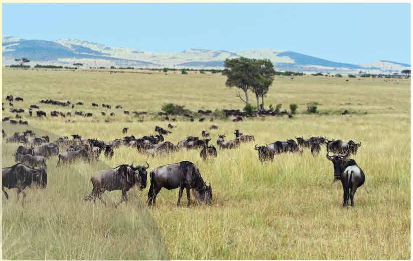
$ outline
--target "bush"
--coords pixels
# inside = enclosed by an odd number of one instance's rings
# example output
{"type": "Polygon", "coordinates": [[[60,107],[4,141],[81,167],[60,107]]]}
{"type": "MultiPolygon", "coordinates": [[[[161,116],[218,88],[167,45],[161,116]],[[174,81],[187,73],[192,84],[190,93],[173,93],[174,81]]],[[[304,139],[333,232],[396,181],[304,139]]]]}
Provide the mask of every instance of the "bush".
{"type": "Polygon", "coordinates": [[[290,109],[292,114],[296,114],[296,109],[297,111],[298,105],[296,104],[290,104],[290,109]]]}
{"type": "Polygon", "coordinates": [[[274,110],[273,104],[270,104],[269,106],[269,110],[274,110]]]}
{"type": "Polygon", "coordinates": [[[181,74],[188,74],[187,71],[188,70],[183,69],[181,72],[181,74]]]}
{"type": "Polygon", "coordinates": [[[167,103],[169,104],[164,104],[161,109],[166,113],[168,114],[175,115],[182,115],[186,113],[190,113],[190,111],[186,109],[183,108],[186,106],[183,106],[171,103],[167,103]]]}
{"type": "Polygon", "coordinates": [[[340,74],[336,74],[335,77],[342,77],[342,75],[340,74]]]}
{"type": "Polygon", "coordinates": [[[307,106],[307,112],[310,113],[317,113],[317,103],[308,103],[307,106]]]}
{"type": "Polygon", "coordinates": [[[356,76],[352,74],[349,74],[348,77],[351,78],[356,78],[356,76]]]}
{"type": "Polygon", "coordinates": [[[168,72],[168,68],[163,68],[163,72],[166,73],[168,72]]]}
{"type": "Polygon", "coordinates": [[[249,104],[247,105],[243,108],[243,110],[246,114],[251,116],[252,115],[255,110],[256,112],[256,107],[252,106],[254,105],[249,104]]]}

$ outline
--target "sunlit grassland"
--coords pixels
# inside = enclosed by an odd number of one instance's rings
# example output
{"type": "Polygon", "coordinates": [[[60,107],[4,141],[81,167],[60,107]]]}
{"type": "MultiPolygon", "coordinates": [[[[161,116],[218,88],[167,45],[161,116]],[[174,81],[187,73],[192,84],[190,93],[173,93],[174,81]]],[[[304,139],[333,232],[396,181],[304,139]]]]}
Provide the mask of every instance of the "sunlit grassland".
{"type": "MultiPolygon", "coordinates": [[[[44,190],[28,190],[24,205],[16,202],[16,194],[11,190],[9,202],[3,197],[3,259],[131,259],[144,258],[211,259],[410,259],[410,84],[409,80],[355,79],[305,76],[301,77],[277,77],[266,99],[266,105],[281,103],[285,109],[291,103],[297,103],[299,114],[292,119],[275,117],[251,119],[236,123],[230,121],[198,122],[181,121],[171,124],[179,126],[165,139],[175,143],[189,135],[198,135],[212,124],[218,125],[220,129],[210,131],[214,145],[218,134],[224,134],[231,138],[235,129],[254,135],[257,145],[296,137],[318,135],[362,142],[362,147],[354,158],[366,174],[366,184],[357,191],[354,208],[342,208],[342,188],[339,182],[333,183],[333,166],[325,157],[325,148],[315,158],[306,149],[302,155],[296,154],[276,155],[274,162],[260,163],[253,143],[243,144],[238,150],[218,151],[218,158],[205,162],[200,159],[198,150],[178,152],[172,155],[152,158],[125,147],[116,150],[112,161],[101,157],[100,162],[89,164],[80,162],[68,167],[56,167],[56,157],[48,161],[48,187],[44,190]],[[116,209],[112,205],[120,199],[120,192],[104,193],[104,199],[110,204],[106,207],[98,201],[94,204],[83,200],[91,191],[90,176],[101,169],[131,162],[142,164],[148,160],[151,168],[187,159],[197,165],[205,181],[213,185],[213,206],[176,207],[178,191],[160,190],[156,208],[146,209],[147,189],[140,191],[133,189],[128,193],[130,201],[116,209]],[[319,110],[331,112],[346,109],[359,113],[352,115],[308,115],[303,113],[308,102],[320,102],[319,110]]],[[[49,110],[72,111],[68,108],[40,104],[41,109],[48,111],[47,119],[29,118],[27,111],[21,115],[29,121],[29,127],[53,133],[59,136],[77,134],[89,138],[93,137],[107,141],[122,137],[122,127],[129,127],[129,134],[138,137],[154,133],[155,125],[166,127],[167,122],[155,121],[138,122],[136,117],[126,115],[113,107],[119,104],[128,110],[159,111],[162,104],[169,102],[181,104],[192,110],[203,109],[241,108],[243,103],[235,97],[235,90],[226,88],[224,76],[207,74],[151,74],[78,71],[13,70],[3,69],[3,101],[6,94],[21,95],[26,101],[14,103],[16,108],[26,108],[42,99],[81,101],[86,104],[75,109],[94,113],[94,118],[72,117],[75,123],[59,118],[51,120],[49,110]],[[109,123],[105,123],[100,111],[114,111],[118,115],[109,123]],[[91,102],[112,104],[112,110],[91,107],[91,102]]],[[[18,145],[2,143],[3,166],[13,165],[13,153],[18,145]]],[[[2,117],[10,115],[7,104],[2,117]]],[[[4,124],[7,134],[12,134],[9,126],[4,124]]]]}

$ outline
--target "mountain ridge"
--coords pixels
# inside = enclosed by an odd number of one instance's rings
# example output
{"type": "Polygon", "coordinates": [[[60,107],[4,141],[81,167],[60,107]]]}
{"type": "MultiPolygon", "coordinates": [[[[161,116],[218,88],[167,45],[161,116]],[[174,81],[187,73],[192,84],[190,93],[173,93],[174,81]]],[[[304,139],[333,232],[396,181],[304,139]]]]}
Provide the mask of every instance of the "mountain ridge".
{"type": "Polygon", "coordinates": [[[76,39],[59,39],[54,41],[38,40],[28,40],[10,36],[5,36],[3,39],[3,64],[15,64],[14,59],[25,57],[32,61],[32,63],[49,64],[70,65],[76,62],[82,63],[86,66],[128,66],[154,68],[162,68],[166,67],[177,68],[185,67],[197,69],[208,68],[223,68],[225,59],[241,57],[254,58],[261,59],[266,58],[272,61],[276,69],[287,69],[293,71],[304,71],[330,72],[334,73],[345,72],[352,73],[360,71],[372,72],[375,71],[385,71],[392,72],[410,68],[409,64],[395,62],[384,60],[367,64],[356,64],[336,62],[292,51],[285,51],[273,49],[255,49],[238,51],[214,50],[196,48],[192,48],[179,52],[151,52],[133,48],[129,48],[109,46],[99,43],[76,39]]]}

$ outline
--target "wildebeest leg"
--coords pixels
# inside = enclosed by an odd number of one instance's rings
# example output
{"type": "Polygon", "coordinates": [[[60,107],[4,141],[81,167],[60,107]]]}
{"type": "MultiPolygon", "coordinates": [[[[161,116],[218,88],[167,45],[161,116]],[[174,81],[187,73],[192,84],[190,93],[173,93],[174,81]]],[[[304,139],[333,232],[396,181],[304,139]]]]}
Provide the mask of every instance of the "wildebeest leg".
{"type": "Polygon", "coordinates": [[[7,200],[8,198],[9,200],[9,197],[7,193],[4,189],[4,187],[2,187],[2,190],[7,200]]]}
{"type": "Polygon", "coordinates": [[[348,192],[347,183],[346,185],[343,181],[342,183],[343,189],[343,207],[346,207],[347,203],[347,199],[348,195],[347,197],[348,192]]]}
{"type": "Polygon", "coordinates": [[[190,188],[186,188],[187,196],[188,203],[187,204],[188,208],[190,205],[190,188]]]}
{"type": "Polygon", "coordinates": [[[128,199],[127,198],[126,194],[126,190],[122,190],[122,198],[120,202],[115,205],[115,208],[120,204],[125,201],[126,203],[128,199]]]}
{"type": "Polygon", "coordinates": [[[185,187],[181,185],[180,189],[179,190],[179,194],[177,204],[177,206],[180,206],[180,202],[183,192],[184,188],[185,187]]]}
{"type": "MultiPolygon", "coordinates": [[[[103,200],[101,196],[102,196],[102,193],[100,193],[96,196],[102,201],[100,202],[104,203],[105,207],[107,205],[105,201],[103,200]]],[[[94,199],[95,199],[95,198],[94,197],[94,199]]]]}
{"type": "Polygon", "coordinates": [[[158,188],[155,188],[153,199],[153,205],[156,206],[156,198],[158,193],[160,192],[161,188],[162,187],[158,188]]]}
{"type": "Polygon", "coordinates": [[[352,188],[350,195],[351,202],[351,206],[354,207],[354,196],[356,192],[357,188],[357,185],[353,185],[352,188]]]}

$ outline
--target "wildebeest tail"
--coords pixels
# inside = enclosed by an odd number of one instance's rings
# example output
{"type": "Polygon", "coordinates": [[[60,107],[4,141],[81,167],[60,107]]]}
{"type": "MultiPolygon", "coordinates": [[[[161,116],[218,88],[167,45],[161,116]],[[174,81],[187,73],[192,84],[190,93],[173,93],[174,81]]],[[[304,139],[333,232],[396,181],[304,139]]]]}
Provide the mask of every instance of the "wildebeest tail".
{"type": "Polygon", "coordinates": [[[4,189],[3,185],[2,188],[2,190],[7,200],[8,198],[9,200],[9,197],[7,193],[4,189]]]}

